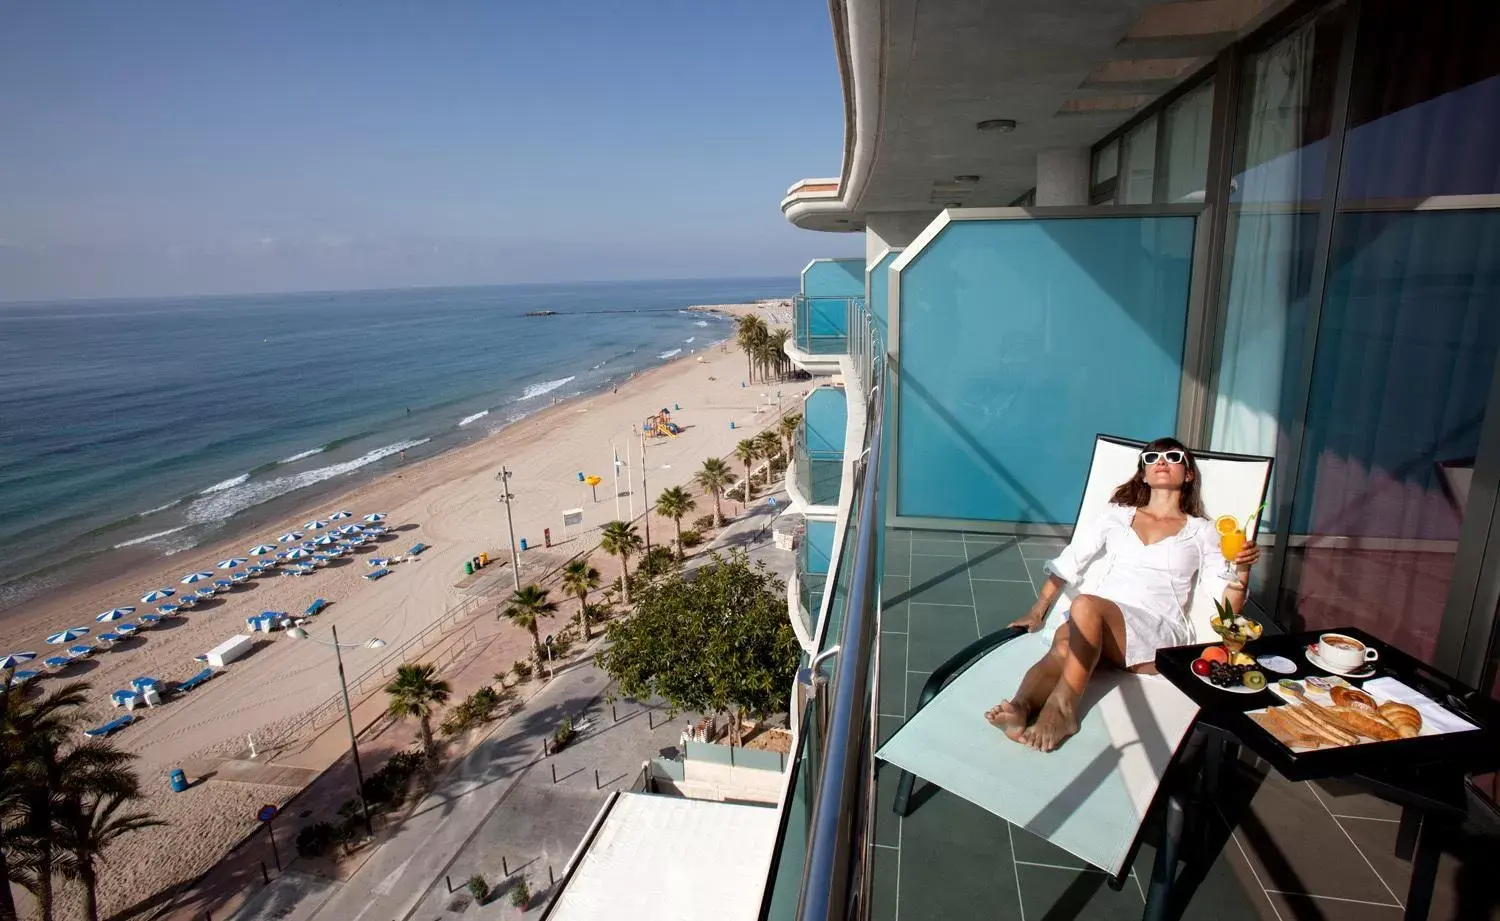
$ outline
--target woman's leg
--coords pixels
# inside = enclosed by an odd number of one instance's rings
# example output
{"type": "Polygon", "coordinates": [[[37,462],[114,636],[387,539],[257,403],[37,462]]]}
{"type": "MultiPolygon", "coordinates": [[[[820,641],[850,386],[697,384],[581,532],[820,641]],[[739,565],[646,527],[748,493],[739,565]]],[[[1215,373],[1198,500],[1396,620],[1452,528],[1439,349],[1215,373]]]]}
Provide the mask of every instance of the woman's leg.
{"type": "Polygon", "coordinates": [[[1002,701],[986,713],[986,719],[1014,740],[1021,741],[1034,715],[1040,711],[1058,683],[1066,660],[1069,643],[1070,625],[1066,621],[1056,631],[1052,645],[1046,654],[1027,671],[1014,697],[1002,701]]]}
{"type": "Polygon", "coordinates": [[[1058,677],[1039,711],[1034,724],[1019,739],[1036,750],[1051,751],[1077,731],[1076,706],[1101,655],[1115,666],[1124,667],[1125,631],[1123,615],[1118,606],[1105,598],[1082,594],[1070,607],[1068,626],[1058,677]]]}

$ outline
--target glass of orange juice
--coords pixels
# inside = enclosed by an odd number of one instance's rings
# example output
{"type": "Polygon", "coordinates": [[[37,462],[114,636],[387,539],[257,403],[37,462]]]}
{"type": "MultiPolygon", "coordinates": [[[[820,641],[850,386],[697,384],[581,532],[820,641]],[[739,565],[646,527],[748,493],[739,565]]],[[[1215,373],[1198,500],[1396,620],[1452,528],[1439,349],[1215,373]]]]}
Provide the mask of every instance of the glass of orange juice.
{"type": "Polygon", "coordinates": [[[1241,583],[1234,567],[1234,560],[1244,548],[1247,542],[1246,531],[1233,516],[1223,515],[1214,521],[1220,537],[1220,549],[1225,562],[1225,568],[1222,576],[1233,586],[1237,586],[1241,583]]]}

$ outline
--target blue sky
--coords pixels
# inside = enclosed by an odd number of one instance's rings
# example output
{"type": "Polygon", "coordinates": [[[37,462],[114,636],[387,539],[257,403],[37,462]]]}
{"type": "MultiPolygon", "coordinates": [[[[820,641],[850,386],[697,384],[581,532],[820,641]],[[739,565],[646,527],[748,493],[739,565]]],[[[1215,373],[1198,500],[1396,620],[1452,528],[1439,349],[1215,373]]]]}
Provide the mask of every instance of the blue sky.
{"type": "Polygon", "coordinates": [[[862,236],[799,232],[782,219],[777,204],[793,180],[838,174],[842,147],[842,104],[826,4],[801,0],[640,2],[493,0],[299,2],[218,0],[5,3],[0,21],[0,300],[639,278],[792,275],[811,257],[862,253],[862,236]]]}

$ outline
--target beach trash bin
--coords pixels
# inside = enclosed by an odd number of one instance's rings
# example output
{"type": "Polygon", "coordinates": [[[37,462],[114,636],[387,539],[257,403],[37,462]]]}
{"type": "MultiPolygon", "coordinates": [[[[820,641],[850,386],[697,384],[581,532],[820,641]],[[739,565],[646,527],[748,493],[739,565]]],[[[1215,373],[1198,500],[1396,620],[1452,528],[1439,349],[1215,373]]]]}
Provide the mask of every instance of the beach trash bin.
{"type": "Polygon", "coordinates": [[[550,548],[552,545],[550,533],[550,528],[544,528],[544,547],[550,548]]]}
{"type": "Polygon", "coordinates": [[[578,471],[577,475],[579,482],[585,482],[585,475],[582,471],[578,471]]]}
{"type": "Polygon", "coordinates": [[[479,557],[481,566],[489,565],[489,558],[487,554],[482,552],[479,557]]]}
{"type": "Polygon", "coordinates": [[[464,563],[464,567],[466,575],[472,575],[474,572],[474,566],[472,561],[467,561],[464,563]]]}
{"type": "Polygon", "coordinates": [[[173,769],[170,773],[169,777],[171,790],[174,792],[182,792],[188,789],[188,783],[185,776],[185,772],[181,769],[173,769]]]}
{"type": "Polygon", "coordinates": [[[528,549],[528,544],[527,539],[523,537],[519,542],[521,551],[524,551],[528,549]]]}
{"type": "Polygon", "coordinates": [[[736,424],[732,419],[729,424],[729,428],[733,431],[736,427],[736,424]]]}
{"type": "Polygon", "coordinates": [[[471,561],[476,571],[483,567],[479,556],[475,555],[471,561]]]}

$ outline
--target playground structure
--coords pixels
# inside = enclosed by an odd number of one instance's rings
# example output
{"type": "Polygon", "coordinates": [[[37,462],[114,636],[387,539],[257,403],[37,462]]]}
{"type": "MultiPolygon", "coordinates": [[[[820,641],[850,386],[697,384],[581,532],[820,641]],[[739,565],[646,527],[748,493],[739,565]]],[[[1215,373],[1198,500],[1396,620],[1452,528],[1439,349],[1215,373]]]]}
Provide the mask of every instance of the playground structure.
{"type": "Polygon", "coordinates": [[[643,424],[642,429],[644,434],[648,437],[668,437],[675,438],[682,431],[680,427],[670,419],[671,411],[664,407],[659,412],[648,417],[643,424]]]}

